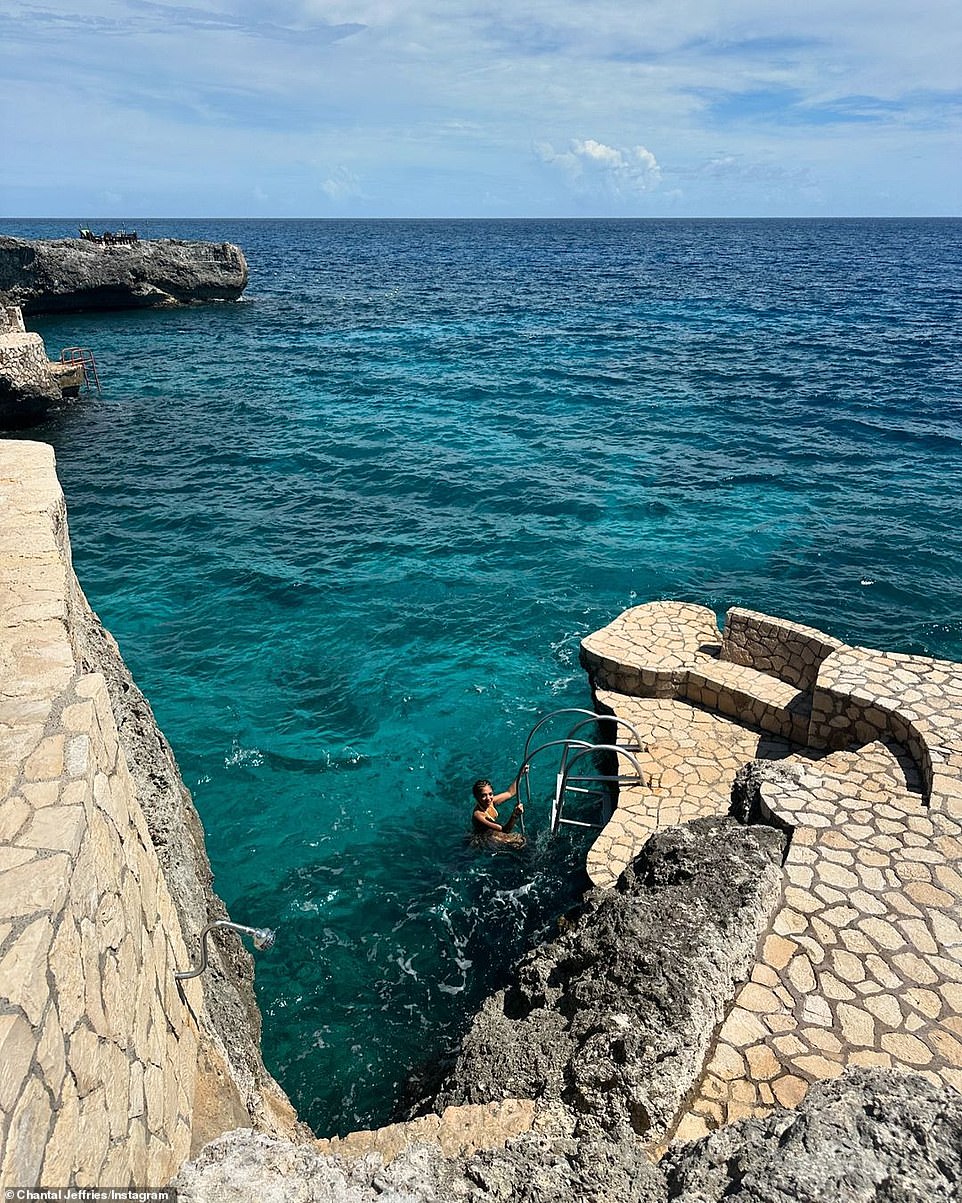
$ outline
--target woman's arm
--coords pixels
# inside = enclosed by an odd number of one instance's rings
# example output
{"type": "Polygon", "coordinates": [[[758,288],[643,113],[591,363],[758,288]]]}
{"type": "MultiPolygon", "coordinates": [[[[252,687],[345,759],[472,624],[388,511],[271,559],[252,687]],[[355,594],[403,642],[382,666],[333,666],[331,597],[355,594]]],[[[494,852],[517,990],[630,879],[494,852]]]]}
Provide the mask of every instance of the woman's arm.
{"type": "Polygon", "coordinates": [[[516,796],[518,783],[516,779],[507,790],[495,796],[493,800],[494,804],[498,805],[516,796]]]}
{"type": "Polygon", "coordinates": [[[500,823],[493,820],[486,814],[484,810],[478,809],[474,812],[473,818],[484,826],[492,830],[497,831],[505,830],[500,823]]]}
{"type": "Polygon", "coordinates": [[[523,804],[517,803],[507,823],[501,828],[505,832],[511,832],[520,813],[523,813],[523,804]]]}

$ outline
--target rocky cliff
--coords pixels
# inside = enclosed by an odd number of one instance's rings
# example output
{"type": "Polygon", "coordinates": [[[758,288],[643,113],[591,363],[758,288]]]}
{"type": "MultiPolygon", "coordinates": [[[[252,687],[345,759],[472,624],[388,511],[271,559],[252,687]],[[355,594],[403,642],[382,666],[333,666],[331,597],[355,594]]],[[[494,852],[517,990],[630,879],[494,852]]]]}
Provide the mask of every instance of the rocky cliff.
{"type": "Polygon", "coordinates": [[[211,1144],[175,1179],[181,1203],[258,1203],[270,1199],[310,1203],[830,1203],[953,1203],[962,1187],[962,1095],[913,1073],[852,1069],[837,1081],[818,1083],[796,1110],[778,1109],[762,1118],[744,1119],[695,1142],[673,1146],[657,1166],[628,1146],[617,1162],[603,1146],[528,1135],[499,1149],[453,1160],[427,1145],[413,1146],[385,1167],[377,1156],[350,1162],[315,1154],[312,1150],[248,1132],[231,1133],[211,1144]]]}
{"type": "Polygon", "coordinates": [[[61,402],[64,397],[77,395],[85,380],[83,364],[49,362],[43,340],[39,334],[25,331],[22,313],[19,307],[0,304],[0,428],[9,429],[24,427],[42,420],[49,408],[61,402]]]}
{"type": "Polygon", "coordinates": [[[664,1145],[672,1117],[695,1082],[722,1003],[753,959],[756,939],[777,896],[786,833],[717,817],[666,830],[652,837],[612,891],[593,890],[556,939],[523,957],[510,986],[487,1001],[475,1021],[434,1107],[499,1107],[520,1115],[524,1098],[534,1101],[531,1123],[485,1148],[453,1152],[415,1120],[405,1143],[399,1124],[387,1140],[298,1146],[248,1132],[233,1132],[213,1142],[175,1180],[181,1199],[194,1203],[248,1203],[274,1197],[316,1203],[575,1203],[825,1203],[945,1203],[958,1198],[962,1177],[962,1095],[919,1075],[875,1069],[851,1069],[835,1081],[816,1084],[797,1108],[737,1121],[695,1142],[674,1142],[656,1163],[654,1143],[664,1145]]]}
{"type": "MultiPolygon", "coordinates": [[[[207,857],[204,830],[169,744],[158,727],[149,703],[134,681],[116,643],[95,614],[75,579],[68,620],[80,671],[103,675],[121,743],[155,851],[195,965],[199,957],[198,933],[210,922],[229,917],[223,903],[213,888],[213,874],[207,857]]],[[[253,1126],[266,1131],[295,1131],[298,1127],[291,1104],[263,1065],[260,1048],[261,1016],[253,991],[254,962],[250,954],[234,934],[214,932],[208,947],[215,988],[206,992],[205,1003],[213,1029],[211,1041],[201,1040],[199,1058],[201,1070],[193,1103],[192,1145],[197,1149],[213,1134],[235,1126],[253,1126]]]]}
{"type": "Polygon", "coordinates": [[[248,268],[242,251],[235,245],[165,239],[119,244],[105,244],[84,239],[34,240],[0,237],[0,295],[5,295],[9,303],[21,306],[25,314],[140,308],[238,299],[248,283],[248,268]]]}
{"type": "Polygon", "coordinates": [[[560,1131],[582,1138],[613,1140],[661,1140],[696,1078],[726,1001],[754,963],[757,942],[780,895],[784,834],[765,826],[743,827],[730,818],[710,818],[654,835],[612,889],[589,892],[581,916],[556,940],[533,950],[522,960],[509,987],[488,999],[475,1019],[438,1101],[442,1105],[489,1102],[505,1098],[533,1098],[560,1131]]]}

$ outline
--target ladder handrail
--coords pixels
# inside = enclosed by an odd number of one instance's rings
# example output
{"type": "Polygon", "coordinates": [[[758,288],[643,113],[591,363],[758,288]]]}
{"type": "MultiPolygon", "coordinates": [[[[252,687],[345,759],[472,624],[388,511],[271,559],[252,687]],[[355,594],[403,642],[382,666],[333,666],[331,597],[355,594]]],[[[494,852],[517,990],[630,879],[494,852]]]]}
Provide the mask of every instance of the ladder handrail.
{"type": "Polygon", "coordinates": [[[620,773],[571,778],[571,769],[577,761],[592,752],[602,752],[625,756],[634,768],[637,782],[644,783],[644,773],[635,755],[644,748],[639,731],[630,721],[614,714],[602,713],[582,707],[563,707],[541,717],[529,731],[525,744],[522,762],[515,778],[516,793],[524,781],[524,804],[531,805],[531,789],[528,769],[535,757],[548,748],[563,747],[551,809],[550,832],[553,837],[562,823],[573,824],[573,820],[563,820],[564,797],[569,780],[592,781],[609,785],[627,783],[633,779],[622,777],[620,773]],[[593,743],[589,740],[576,737],[576,733],[592,723],[610,722],[628,728],[635,741],[635,748],[617,744],[593,743]],[[570,729],[566,737],[547,741],[532,749],[532,742],[537,731],[547,722],[564,714],[585,716],[570,729]]]}
{"type": "Polygon", "coordinates": [[[581,707],[568,707],[553,711],[539,719],[529,732],[525,745],[523,761],[527,761],[532,739],[536,731],[548,721],[562,714],[577,714],[586,715],[596,719],[608,716],[600,716],[595,712],[581,707]]]}
{"type": "Polygon", "coordinates": [[[577,753],[565,766],[567,772],[576,761],[580,759],[590,751],[612,752],[618,755],[624,756],[631,761],[639,777],[643,777],[643,771],[636,757],[634,752],[621,745],[613,744],[592,744],[577,753]]]}
{"type": "Polygon", "coordinates": [[[584,720],[576,724],[568,733],[569,738],[574,736],[575,732],[588,725],[593,721],[599,720],[610,721],[616,724],[620,724],[628,728],[635,738],[637,750],[643,750],[643,745],[640,734],[635,725],[628,720],[616,715],[605,715],[603,716],[595,715],[594,718],[584,720]]]}
{"type": "MultiPolygon", "coordinates": [[[[565,757],[558,776],[556,793],[552,808],[551,835],[555,835],[559,826],[566,821],[562,819],[564,794],[566,790],[571,767],[580,759],[592,752],[613,752],[630,760],[636,771],[639,782],[643,782],[644,778],[642,769],[633,752],[617,745],[608,745],[596,744],[579,751],[569,760],[565,757]]],[[[598,780],[620,780],[620,774],[614,778],[598,778],[598,780]]]]}
{"type": "Polygon", "coordinates": [[[67,364],[80,364],[84,383],[89,390],[92,379],[99,396],[102,392],[94,352],[89,348],[76,346],[62,349],[60,362],[67,364]]]}
{"type": "Polygon", "coordinates": [[[549,741],[537,747],[534,751],[530,751],[526,745],[525,758],[515,779],[517,782],[524,781],[527,805],[531,805],[530,779],[526,771],[533,760],[540,752],[548,748],[565,744],[565,750],[562,756],[562,766],[566,763],[568,749],[573,745],[589,751],[592,746],[589,741],[565,738],[549,741]]]}
{"type": "MultiPolygon", "coordinates": [[[[526,740],[522,763],[516,778],[518,782],[524,776],[525,786],[525,801],[529,806],[531,802],[530,780],[525,772],[531,761],[543,748],[564,744],[583,743],[591,747],[590,741],[575,741],[575,733],[592,722],[610,721],[627,727],[632,734],[639,749],[643,746],[640,734],[634,724],[614,714],[604,714],[582,707],[564,707],[548,713],[540,718],[530,730],[526,740]],[[565,739],[551,741],[540,746],[532,752],[531,745],[535,733],[546,723],[555,718],[565,714],[578,714],[586,717],[570,729],[565,739]]],[[[567,763],[567,747],[561,762],[561,770],[567,763]]]]}

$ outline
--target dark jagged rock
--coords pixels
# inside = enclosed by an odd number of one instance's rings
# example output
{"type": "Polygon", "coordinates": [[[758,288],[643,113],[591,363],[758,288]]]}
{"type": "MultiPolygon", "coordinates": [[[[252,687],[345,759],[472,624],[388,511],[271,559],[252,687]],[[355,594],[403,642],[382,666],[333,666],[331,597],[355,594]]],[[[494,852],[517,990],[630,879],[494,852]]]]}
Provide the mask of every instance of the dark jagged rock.
{"type": "Polygon", "coordinates": [[[657,1138],[663,1136],[700,1070],[712,1034],[737,984],[754,965],[757,940],[779,896],[785,835],[767,827],[744,828],[730,818],[708,818],[655,834],[622,876],[615,891],[591,891],[582,914],[567,933],[525,956],[511,985],[486,1001],[464,1040],[452,1074],[431,1108],[436,1111],[449,1105],[533,1097],[541,1108],[560,1109],[563,1125],[578,1137],[657,1138]]]}
{"type": "Polygon", "coordinates": [[[646,1155],[641,1141],[629,1141],[554,1139],[529,1135],[510,1143],[504,1149],[479,1153],[464,1165],[462,1172],[469,1185],[467,1195],[468,1203],[543,1203],[548,1200],[589,1200],[593,1203],[666,1203],[667,1198],[663,1176],[646,1155]]]}
{"type": "Polygon", "coordinates": [[[238,299],[248,283],[248,268],[242,251],[235,245],[164,239],[105,245],[84,239],[34,240],[0,237],[0,295],[5,295],[9,303],[21,306],[25,314],[127,309],[238,299]]]}
{"type": "Polygon", "coordinates": [[[790,833],[792,829],[778,817],[764,798],[766,785],[774,786],[776,791],[781,787],[798,785],[799,768],[791,764],[783,764],[776,761],[756,760],[742,766],[735,774],[732,787],[730,813],[742,823],[762,823],[776,827],[790,833]]]}
{"type": "Polygon", "coordinates": [[[920,1076],[891,1070],[852,1068],[835,1081],[816,1084],[796,1110],[777,1109],[762,1117],[738,1121],[696,1142],[672,1146],[657,1167],[643,1158],[640,1144],[538,1140],[535,1136],[520,1137],[501,1150],[476,1154],[462,1169],[474,1189],[467,1194],[471,1203],[538,1203],[551,1199],[590,1200],[594,1203],[885,1203],[948,1203],[962,1198],[962,1096],[947,1086],[936,1086],[920,1076]]]}
{"type": "Polygon", "coordinates": [[[852,1069],[836,1080],[815,1085],[796,1111],[778,1111],[760,1118],[742,1120],[698,1141],[669,1150],[661,1165],[666,1177],[669,1198],[710,1203],[828,1203],[944,1203],[962,1198],[962,1095],[947,1087],[937,1087],[919,1075],[882,1070],[852,1069]]]}
{"type": "Polygon", "coordinates": [[[816,1084],[796,1111],[777,1109],[760,1118],[741,1120],[696,1142],[671,1147],[658,1166],[647,1162],[640,1142],[573,1141],[526,1134],[498,1150],[447,1160],[435,1146],[412,1145],[386,1166],[376,1154],[350,1162],[248,1131],[232,1132],[207,1146],[194,1162],[184,1165],[174,1183],[184,1203],[259,1203],[266,1199],[320,1203],[657,1203],[901,1203],[948,1203],[959,1199],[962,1186],[962,1096],[948,1087],[936,1087],[920,1076],[882,1069],[851,1069],[836,1081],[816,1084]]]}

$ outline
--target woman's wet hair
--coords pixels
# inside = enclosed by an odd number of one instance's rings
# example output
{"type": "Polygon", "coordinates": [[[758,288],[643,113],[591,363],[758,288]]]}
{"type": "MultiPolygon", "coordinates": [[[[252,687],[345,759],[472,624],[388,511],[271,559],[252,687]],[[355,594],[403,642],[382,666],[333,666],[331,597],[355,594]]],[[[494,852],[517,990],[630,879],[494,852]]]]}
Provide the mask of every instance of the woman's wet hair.
{"type": "Polygon", "coordinates": [[[486,787],[494,788],[490,781],[482,778],[477,780],[472,787],[472,792],[476,801],[481,802],[482,792],[486,787]]]}

